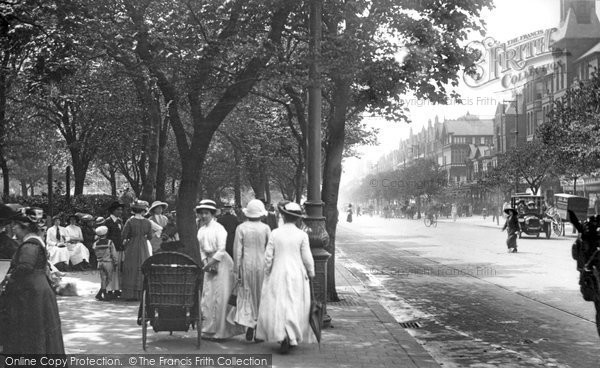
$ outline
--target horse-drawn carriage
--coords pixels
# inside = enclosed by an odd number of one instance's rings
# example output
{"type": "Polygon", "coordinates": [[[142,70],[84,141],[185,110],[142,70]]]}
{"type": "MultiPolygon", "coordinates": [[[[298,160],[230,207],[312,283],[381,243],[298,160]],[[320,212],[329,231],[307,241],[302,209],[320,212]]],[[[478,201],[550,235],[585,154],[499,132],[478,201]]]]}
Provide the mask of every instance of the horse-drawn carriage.
{"type": "Polygon", "coordinates": [[[142,343],[146,351],[147,329],[149,323],[155,332],[164,331],[189,331],[190,327],[197,329],[197,347],[200,348],[202,319],[201,308],[202,282],[202,269],[190,256],[177,252],[159,252],[146,260],[142,266],[142,272],[144,276],[143,292],[138,321],[142,327],[142,343]]]}

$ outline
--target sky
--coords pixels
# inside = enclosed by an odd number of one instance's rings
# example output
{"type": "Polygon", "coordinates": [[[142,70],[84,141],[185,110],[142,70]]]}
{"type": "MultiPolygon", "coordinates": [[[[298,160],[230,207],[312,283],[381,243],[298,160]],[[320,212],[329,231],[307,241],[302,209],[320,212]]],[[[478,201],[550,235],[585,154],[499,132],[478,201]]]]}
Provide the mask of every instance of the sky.
{"type": "MultiPolygon", "coordinates": [[[[497,106],[504,99],[508,100],[513,99],[511,93],[498,91],[502,88],[498,85],[487,88],[474,89],[462,83],[458,90],[462,97],[465,104],[452,103],[446,106],[433,105],[429,103],[405,97],[409,104],[411,124],[389,122],[376,118],[368,118],[364,120],[368,126],[379,128],[378,146],[369,146],[360,148],[361,159],[349,159],[344,162],[344,174],[361,171],[356,169],[363,166],[368,162],[376,162],[381,156],[390,152],[397,148],[400,141],[409,136],[410,126],[416,133],[437,115],[441,122],[445,117],[450,119],[462,116],[468,112],[483,118],[492,118],[497,106]]],[[[494,0],[495,8],[482,14],[487,25],[486,37],[491,37],[498,41],[503,42],[536,31],[557,27],[560,20],[560,0],[494,0]]],[[[472,41],[481,41],[482,37],[478,33],[472,37],[472,41]]],[[[352,175],[344,175],[346,180],[353,180],[352,175]]]]}

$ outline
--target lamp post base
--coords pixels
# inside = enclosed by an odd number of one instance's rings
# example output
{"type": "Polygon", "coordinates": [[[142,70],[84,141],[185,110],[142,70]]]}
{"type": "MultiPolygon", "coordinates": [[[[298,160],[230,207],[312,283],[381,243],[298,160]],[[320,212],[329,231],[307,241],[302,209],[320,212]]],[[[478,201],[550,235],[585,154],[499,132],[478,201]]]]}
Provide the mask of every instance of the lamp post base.
{"type": "Polygon", "coordinates": [[[313,281],[313,287],[316,300],[322,303],[324,309],[323,326],[328,327],[331,322],[331,318],[327,313],[327,262],[331,255],[323,248],[328,245],[329,237],[325,225],[325,217],[322,216],[322,202],[305,202],[307,216],[304,220],[304,230],[308,233],[310,246],[313,257],[315,268],[315,277],[313,281]]]}

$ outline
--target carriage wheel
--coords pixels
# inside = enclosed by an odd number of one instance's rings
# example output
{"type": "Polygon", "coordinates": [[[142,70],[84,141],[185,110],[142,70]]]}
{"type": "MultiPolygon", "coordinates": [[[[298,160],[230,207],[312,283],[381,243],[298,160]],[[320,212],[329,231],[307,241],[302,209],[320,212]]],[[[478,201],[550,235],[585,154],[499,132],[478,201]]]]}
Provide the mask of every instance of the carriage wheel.
{"type": "Polygon", "coordinates": [[[145,290],[143,291],[142,300],[142,318],[141,316],[142,324],[142,336],[143,350],[146,351],[147,332],[146,313],[146,295],[147,291],[145,290]]]}

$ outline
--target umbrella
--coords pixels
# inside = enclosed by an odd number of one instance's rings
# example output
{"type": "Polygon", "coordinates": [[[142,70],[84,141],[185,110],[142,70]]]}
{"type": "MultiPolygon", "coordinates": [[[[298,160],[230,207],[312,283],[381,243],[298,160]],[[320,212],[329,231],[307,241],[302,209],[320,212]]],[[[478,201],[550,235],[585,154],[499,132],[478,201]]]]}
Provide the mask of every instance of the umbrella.
{"type": "Polygon", "coordinates": [[[321,335],[322,325],[324,310],[322,302],[319,302],[315,299],[313,285],[312,286],[312,280],[309,282],[311,294],[311,299],[309,317],[309,322],[310,326],[316,337],[320,348],[321,335]]]}

